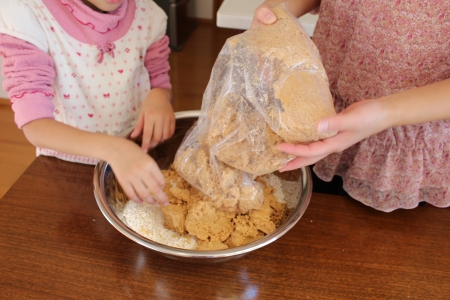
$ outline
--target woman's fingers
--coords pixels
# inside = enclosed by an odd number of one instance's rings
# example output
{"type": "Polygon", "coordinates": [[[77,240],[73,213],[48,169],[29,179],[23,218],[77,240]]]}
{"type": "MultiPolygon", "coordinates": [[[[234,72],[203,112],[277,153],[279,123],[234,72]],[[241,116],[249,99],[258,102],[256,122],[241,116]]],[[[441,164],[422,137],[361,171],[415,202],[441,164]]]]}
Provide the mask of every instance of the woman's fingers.
{"type": "Polygon", "coordinates": [[[293,170],[301,168],[305,166],[311,165],[315,163],[325,157],[327,155],[322,155],[324,156],[310,157],[298,157],[290,161],[282,168],[278,171],[283,172],[293,170]]]}
{"type": "Polygon", "coordinates": [[[325,142],[327,140],[323,140],[306,145],[298,144],[298,145],[282,143],[277,146],[278,150],[292,155],[306,157],[315,157],[324,155],[329,154],[330,150],[329,147],[330,147],[329,143],[325,142]]]}
{"type": "Polygon", "coordinates": [[[251,28],[257,27],[260,24],[268,24],[266,25],[272,24],[276,22],[277,18],[273,12],[268,7],[264,6],[260,6],[255,10],[254,17],[252,21],[251,28]]]}

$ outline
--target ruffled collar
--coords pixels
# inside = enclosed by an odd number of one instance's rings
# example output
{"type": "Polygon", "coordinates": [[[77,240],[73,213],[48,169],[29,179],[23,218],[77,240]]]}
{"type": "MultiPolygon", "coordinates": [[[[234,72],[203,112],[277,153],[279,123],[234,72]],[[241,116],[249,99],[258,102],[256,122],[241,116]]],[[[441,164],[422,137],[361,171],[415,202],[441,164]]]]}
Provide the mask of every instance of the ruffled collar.
{"type": "Polygon", "coordinates": [[[116,28],[124,17],[127,11],[128,1],[123,1],[121,5],[115,10],[109,13],[103,13],[95,11],[83,3],[82,0],[59,0],[60,3],[73,15],[76,20],[84,25],[91,27],[94,30],[100,33],[105,33],[110,31],[116,28]]]}

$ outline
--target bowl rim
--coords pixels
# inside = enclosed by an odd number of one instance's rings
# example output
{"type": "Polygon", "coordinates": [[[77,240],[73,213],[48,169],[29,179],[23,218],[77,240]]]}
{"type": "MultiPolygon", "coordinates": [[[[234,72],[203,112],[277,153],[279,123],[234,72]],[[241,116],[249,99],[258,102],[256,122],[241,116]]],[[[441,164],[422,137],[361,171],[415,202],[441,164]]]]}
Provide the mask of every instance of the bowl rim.
{"type": "MultiPolygon", "coordinates": [[[[108,163],[104,161],[99,161],[95,167],[93,182],[95,199],[103,215],[113,227],[128,238],[145,247],[166,255],[187,258],[223,258],[235,256],[239,256],[263,247],[275,241],[289,231],[301,218],[309,204],[312,193],[312,182],[311,172],[309,167],[303,167],[300,169],[302,177],[302,191],[299,197],[299,205],[297,205],[287,220],[277,228],[274,232],[255,241],[241,246],[220,250],[191,250],[173,247],[153,241],[141,235],[134,231],[122,222],[117,216],[109,204],[105,191],[104,179],[109,167],[108,163]]],[[[196,117],[200,117],[200,110],[175,112],[176,119],[196,117]]],[[[131,133],[132,127],[122,133],[121,136],[126,136],[131,133]]]]}

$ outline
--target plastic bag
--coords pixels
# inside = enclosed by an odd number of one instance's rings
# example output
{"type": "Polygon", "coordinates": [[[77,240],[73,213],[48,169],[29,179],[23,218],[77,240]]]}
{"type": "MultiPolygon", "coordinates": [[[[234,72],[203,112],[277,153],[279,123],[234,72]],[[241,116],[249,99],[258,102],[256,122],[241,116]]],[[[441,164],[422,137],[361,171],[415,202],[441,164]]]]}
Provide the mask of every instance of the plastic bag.
{"type": "Polygon", "coordinates": [[[316,128],[318,120],[335,113],[333,102],[328,85],[328,80],[317,49],[298,21],[285,10],[283,4],[272,9],[279,20],[272,25],[263,25],[228,39],[215,62],[207,88],[204,94],[199,120],[186,137],[175,156],[174,167],[189,183],[211,197],[216,207],[228,210],[239,210],[244,212],[262,207],[263,198],[262,185],[253,180],[256,176],[271,173],[281,168],[293,157],[277,150],[276,145],[283,142],[296,143],[306,143],[325,138],[317,133],[316,128]]]}

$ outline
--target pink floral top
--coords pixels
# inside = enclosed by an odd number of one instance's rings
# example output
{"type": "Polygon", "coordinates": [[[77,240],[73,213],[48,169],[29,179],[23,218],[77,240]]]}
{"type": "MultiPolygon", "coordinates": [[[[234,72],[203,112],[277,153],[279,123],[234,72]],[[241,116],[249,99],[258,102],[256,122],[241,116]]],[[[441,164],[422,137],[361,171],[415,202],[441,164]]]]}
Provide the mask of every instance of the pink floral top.
{"type": "MultiPolygon", "coordinates": [[[[447,1],[397,0],[363,1],[322,0],[318,21],[313,38],[320,51],[328,76],[337,111],[341,111],[356,101],[375,98],[429,84],[450,78],[450,7],[447,1]]],[[[329,181],[336,175],[342,176],[344,183],[344,188],[353,198],[377,209],[388,212],[400,208],[415,208],[422,200],[439,207],[448,207],[450,203],[450,120],[411,126],[397,127],[386,130],[367,139],[338,154],[332,154],[316,164],[314,170],[321,179],[329,181]]]]}

